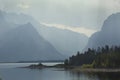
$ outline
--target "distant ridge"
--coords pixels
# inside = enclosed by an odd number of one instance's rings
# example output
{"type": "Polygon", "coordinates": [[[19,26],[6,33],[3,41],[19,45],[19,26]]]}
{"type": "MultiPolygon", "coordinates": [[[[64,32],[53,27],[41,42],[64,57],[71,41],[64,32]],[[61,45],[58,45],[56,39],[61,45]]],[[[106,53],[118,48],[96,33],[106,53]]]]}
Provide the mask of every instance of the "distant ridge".
{"type": "Polygon", "coordinates": [[[70,56],[74,54],[76,54],[77,51],[82,51],[82,49],[86,46],[88,39],[88,37],[86,35],[70,31],[71,30],[66,30],[60,29],[53,27],[47,27],[43,25],[40,26],[40,31],[39,29],[40,34],[54,46],[55,46],[55,47],[59,52],[64,54],[70,56]]]}

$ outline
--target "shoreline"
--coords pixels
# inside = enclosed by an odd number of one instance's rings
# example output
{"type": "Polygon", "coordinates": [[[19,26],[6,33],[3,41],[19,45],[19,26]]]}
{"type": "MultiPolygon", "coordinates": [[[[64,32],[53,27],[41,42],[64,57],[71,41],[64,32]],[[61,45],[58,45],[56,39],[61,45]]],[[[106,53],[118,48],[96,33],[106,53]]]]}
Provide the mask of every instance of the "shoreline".
{"type": "Polygon", "coordinates": [[[100,68],[102,69],[98,68],[85,68],[87,69],[81,68],[73,68],[75,69],[71,69],[71,71],[76,72],[120,72],[120,69],[106,69],[108,68],[104,69],[100,68]]]}
{"type": "Polygon", "coordinates": [[[23,68],[36,69],[50,68],[64,68],[65,70],[69,70],[75,72],[120,72],[120,68],[113,68],[115,69],[111,68],[82,68],[74,66],[75,67],[71,66],[65,66],[62,64],[55,65],[51,66],[41,65],[43,64],[40,64],[36,65],[31,65],[24,67],[20,67],[23,68]]]}

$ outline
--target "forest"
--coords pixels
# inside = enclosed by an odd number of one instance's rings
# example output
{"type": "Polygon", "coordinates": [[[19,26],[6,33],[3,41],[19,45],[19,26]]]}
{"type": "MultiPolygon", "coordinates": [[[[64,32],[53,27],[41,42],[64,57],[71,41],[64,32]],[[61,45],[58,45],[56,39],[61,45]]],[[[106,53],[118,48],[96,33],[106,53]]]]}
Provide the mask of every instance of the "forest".
{"type": "Polygon", "coordinates": [[[107,45],[103,47],[99,47],[96,49],[92,49],[88,48],[88,50],[83,53],[80,53],[78,50],[77,54],[70,57],[64,61],[64,64],[67,66],[78,66],[90,68],[120,68],[120,46],[114,46],[110,47],[107,45]]]}

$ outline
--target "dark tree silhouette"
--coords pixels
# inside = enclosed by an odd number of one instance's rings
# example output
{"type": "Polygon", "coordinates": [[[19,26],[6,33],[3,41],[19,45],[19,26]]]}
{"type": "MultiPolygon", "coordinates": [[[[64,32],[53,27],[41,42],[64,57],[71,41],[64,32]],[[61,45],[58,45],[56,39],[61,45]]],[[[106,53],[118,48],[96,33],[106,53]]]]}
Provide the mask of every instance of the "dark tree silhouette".
{"type": "Polygon", "coordinates": [[[110,47],[107,45],[104,47],[98,47],[98,49],[94,50],[96,49],[92,49],[88,48],[88,50],[83,53],[81,53],[78,51],[76,55],[73,55],[72,57],[68,57],[70,58],[64,61],[65,65],[74,66],[82,66],[84,64],[92,64],[92,67],[97,68],[120,68],[120,47],[118,46],[114,46],[110,47]]]}

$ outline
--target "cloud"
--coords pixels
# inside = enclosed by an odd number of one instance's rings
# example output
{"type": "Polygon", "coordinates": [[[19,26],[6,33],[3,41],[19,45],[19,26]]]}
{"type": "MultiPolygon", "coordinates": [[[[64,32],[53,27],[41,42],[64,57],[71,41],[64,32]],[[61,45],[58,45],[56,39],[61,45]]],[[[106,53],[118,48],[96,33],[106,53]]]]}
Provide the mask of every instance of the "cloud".
{"type": "Polygon", "coordinates": [[[32,14],[36,18],[41,21],[49,23],[53,23],[69,25],[76,26],[82,26],[87,28],[96,29],[101,29],[103,22],[107,17],[113,13],[115,13],[119,11],[120,11],[120,4],[119,0],[70,0],[68,3],[68,0],[39,0],[38,3],[33,3],[35,8],[32,10],[35,10],[30,12],[30,14],[32,14]],[[34,14],[33,12],[34,12],[36,13],[34,14]],[[38,10],[39,8],[39,12],[38,10]],[[36,6],[38,7],[35,7],[36,6]]]}
{"type": "Polygon", "coordinates": [[[69,26],[61,24],[51,24],[45,23],[41,23],[41,24],[46,26],[49,27],[53,27],[61,29],[65,30],[63,29],[68,30],[75,32],[84,34],[89,37],[94,33],[98,31],[96,30],[90,29],[82,27],[77,27],[69,26]]]}
{"type": "Polygon", "coordinates": [[[26,9],[30,8],[30,5],[25,3],[21,3],[17,5],[19,8],[26,9]]]}
{"type": "Polygon", "coordinates": [[[100,30],[103,23],[103,22],[107,17],[113,13],[120,12],[120,0],[69,0],[69,3],[68,0],[0,0],[0,8],[3,10],[20,13],[22,12],[23,13],[31,15],[38,20],[43,21],[41,22],[53,23],[69,25],[74,26],[82,26],[87,28],[96,29],[100,30]]]}
{"type": "Polygon", "coordinates": [[[0,0],[0,9],[4,11],[11,12],[21,13],[22,12],[27,12],[24,10],[28,9],[27,10],[32,6],[30,4],[31,2],[24,0],[0,0]]]}

